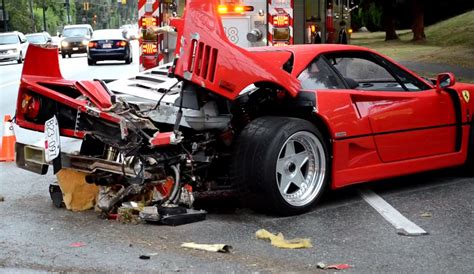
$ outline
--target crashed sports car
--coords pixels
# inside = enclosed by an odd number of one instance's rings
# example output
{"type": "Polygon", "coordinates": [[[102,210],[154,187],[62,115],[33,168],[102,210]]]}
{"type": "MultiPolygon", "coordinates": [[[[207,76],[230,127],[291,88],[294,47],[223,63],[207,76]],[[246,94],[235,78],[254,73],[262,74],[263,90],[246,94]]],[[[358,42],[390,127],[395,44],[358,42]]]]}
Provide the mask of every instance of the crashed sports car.
{"type": "Polygon", "coordinates": [[[194,194],[236,192],[246,206],[273,214],[284,215],[298,214],[309,210],[318,200],[326,187],[335,189],[354,184],[453,166],[464,166],[471,172],[474,168],[474,102],[470,98],[474,91],[474,85],[457,83],[453,74],[443,73],[432,81],[420,77],[389,59],[369,49],[347,45],[300,45],[243,49],[227,41],[214,1],[190,0],[178,31],[180,44],[179,55],[171,65],[158,67],[128,78],[106,84],[102,81],[71,81],[61,77],[56,51],[32,46],[28,52],[18,96],[16,122],[20,127],[45,132],[46,140],[44,147],[16,143],[18,166],[44,175],[50,164],[56,169],[69,168],[87,173],[86,182],[102,186],[118,184],[138,192],[143,187],[160,187],[168,189],[155,199],[154,204],[180,204],[194,194]],[[83,139],[79,153],[60,152],[59,135],[83,139]]]}

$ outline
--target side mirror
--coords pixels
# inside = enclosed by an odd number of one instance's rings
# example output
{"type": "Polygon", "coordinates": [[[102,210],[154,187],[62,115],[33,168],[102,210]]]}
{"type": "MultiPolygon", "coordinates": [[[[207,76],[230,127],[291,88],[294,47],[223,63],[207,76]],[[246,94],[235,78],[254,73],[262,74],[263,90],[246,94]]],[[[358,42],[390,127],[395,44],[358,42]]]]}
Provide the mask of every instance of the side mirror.
{"type": "Polygon", "coordinates": [[[442,74],[438,74],[436,82],[436,90],[439,92],[446,88],[450,87],[455,85],[456,82],[455,77],[453,73],[440,73],[442,74]]]}

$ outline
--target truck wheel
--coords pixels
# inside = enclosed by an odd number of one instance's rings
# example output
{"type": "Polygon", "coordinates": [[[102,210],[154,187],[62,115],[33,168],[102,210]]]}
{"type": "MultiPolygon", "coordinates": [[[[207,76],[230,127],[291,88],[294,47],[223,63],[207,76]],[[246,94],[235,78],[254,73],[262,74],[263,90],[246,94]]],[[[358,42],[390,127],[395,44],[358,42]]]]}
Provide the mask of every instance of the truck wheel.
{"type": "Polygon", "coordinates": [[[283,216],[305,213],[315,204],[322,194],[329,179],[330,161],[327,146],[323,136],[313,124],[305,120],[287,117],[259,117],[246,126],[238,138],[235,149],[232,172],[243,204],[256,210],[283,216]]]}

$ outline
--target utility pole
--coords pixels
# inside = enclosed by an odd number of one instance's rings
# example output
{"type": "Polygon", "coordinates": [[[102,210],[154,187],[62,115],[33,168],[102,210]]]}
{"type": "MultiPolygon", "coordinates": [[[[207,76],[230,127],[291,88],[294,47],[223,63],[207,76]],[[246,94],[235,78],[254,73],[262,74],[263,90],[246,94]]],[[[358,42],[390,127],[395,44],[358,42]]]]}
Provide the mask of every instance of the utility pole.
{"type": "Polygon", "coordinates": [[[67,23],[69,24],[71,23],[70,16],[70,0],[65,0],[66,9],[67,13],[67,23]]]}
{"type": "Polygon", "coordinates": [[[46,9],[45,0],[43,0],[43,8],[42,6],[43,12],[43,31],[47,32],[45,31],[47,31],[46,16],[46,11],[45,11],[46,9]]]}
{"type": "Polygon", "coordinates": [[[8,32],[7,18],[6,13],[6,9],[5,2],[6,1],[2,0],[2,8],[3,16],[4,28],[5,32],[8,32]]]}
{"type": "Polygon", "coordinates": [[[33,32],[37,32],[36,27],[35,17],[33,9],[33,0],[29,0],[29,4],[30,12],[33,24],[33,32]]]}

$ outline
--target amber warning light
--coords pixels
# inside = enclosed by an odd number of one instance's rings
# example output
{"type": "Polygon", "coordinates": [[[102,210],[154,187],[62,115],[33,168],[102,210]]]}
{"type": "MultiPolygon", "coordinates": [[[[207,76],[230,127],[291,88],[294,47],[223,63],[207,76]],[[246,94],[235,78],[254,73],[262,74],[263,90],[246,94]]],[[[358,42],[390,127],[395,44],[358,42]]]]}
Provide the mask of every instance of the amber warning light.
{"type": "Polygon", "coordinates": [[[273,17],[273,25],[277,27],[284,27],[289,26],[289,16],[287,15],[277,15],[273,17]]]}
{"type": "Polygon", "coordinates": [[[157,45],[154,43],[144,43],[142,46],[142,50],[144,54],[156,54],[158,50],[157,49],[157,45]]]}
{"type": "Polygon", "coordinates": [[[144,28],[150,27],[153,26],[157,26],[157,19],[154,17],[143,17],[145,18],[141,18],[141,23],[140,25],[144,28]]]}
{"type": "Polygon", "coordinates": [[[221,14],[242,14],[246,12],[250,12],[254,10],[254,8],[253,6],[249,6],[231,5],[219,5],[218,8],[218,13],[221,14]]]}

